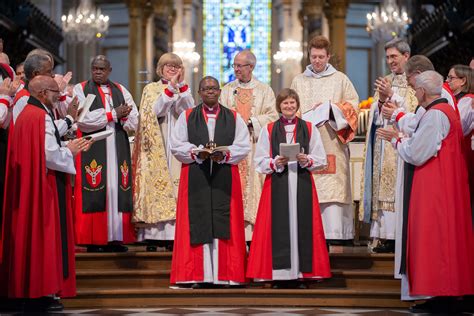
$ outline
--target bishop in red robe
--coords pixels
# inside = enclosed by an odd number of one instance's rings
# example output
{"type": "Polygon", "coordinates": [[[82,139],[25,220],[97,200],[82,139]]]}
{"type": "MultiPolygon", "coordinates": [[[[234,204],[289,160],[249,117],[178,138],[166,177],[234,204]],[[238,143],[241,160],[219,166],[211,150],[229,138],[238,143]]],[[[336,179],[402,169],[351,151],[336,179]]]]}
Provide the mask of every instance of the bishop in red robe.
{"type": "MultiPolygon", "coordinates": [[[[12,136],[8,153],[4,210],[3,227],[4,241],[3,258],[0,268],[0,296],[12,298],[24,298],[33,299],[57,295],[61,297],[75,296],[76,292],[73,225],[72,214],[71,190],[69,174],[75,174],[74,157],[79,151],[88,149],[90,142],[83,139],[70,142],[66,147],[62,146],[58,129],[55,125],[52,112],[53,106],[59,95],[58,87],[53,78],[45,76],[37,76],[30,83],[29,89],[31,94],[27,105],[18,118],[12,136]]],[[[49,305],[34,305],[35,310],[49,307],[49,305]]]]}
{"type": "Polygon", "coordinates": [[[413,306],[413,312],[436,311],[453,312],[448,309],[455,300],[451,298],[474,294],[474,235],[470,203],[468,176],[463,149],[463,133],[459,115],[441,95],[442,76],[433,71],[426,71],[416,77],[415,90],[419,104],[426,109],[413,135],[408,138],[398,138],[398,133],[382,129],[379,133],[387,140],[391,141],[404,161],[415,166],[409,203],[406,254],[402,278],[402,300],[429,299],[426,303],[413,306]]]}
{"type": "Polygon", "coordinates": [[[199,90],[203,103],[181,114],[175,126],[175,131],[171,137],[171,151],[182,164],[178,195],[175,237],[171,273],[171,284],[192,284],[192,288],[199,288],[204,283],[228,285],[237,285],[245,282],[246,245],[245,246],[243,205],[238,163],[246,157],[250,150],[250,144],[247,126],[239,114],[219,104],[218,100],[220,93],[219,83],[215,78],[207,77],[200,81],[199,90]],[[227,146],[227,151],[218,151],[211,155],[204,153],[196,154],[195,150],[204,146],[212,141],[219,146],[227,146]]]}
{"type": "Polygon", "coordinates": [[[309,123],[295,116],[300,104],[298,95],[293,89],[283,89],[277,97],[277,111],[283,114],[278,121],[268,124],[260,133],[254,158],[257,171],[267,175],[260,201],[247,270],[247,277],[252,278],[256,281],[277,281],[273,287],[306,287],[307,284],[294,281],[327,278],[331,276],[329,261],[316,188],[311,172],[327,166],[326,154],[318,129],[309,123]],[[291,161],[280,152],[280,144],[300,144],[300,153],[291,161]]]}

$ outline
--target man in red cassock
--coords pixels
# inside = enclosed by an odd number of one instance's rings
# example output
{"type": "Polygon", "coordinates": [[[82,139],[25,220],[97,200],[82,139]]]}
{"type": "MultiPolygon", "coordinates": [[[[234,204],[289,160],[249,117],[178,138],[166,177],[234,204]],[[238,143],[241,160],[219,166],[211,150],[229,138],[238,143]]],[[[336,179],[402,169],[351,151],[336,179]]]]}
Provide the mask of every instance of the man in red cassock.
{"type": "Polygon", "coordinates": [[[377,133],[386,140],[391,141],[401,158],[406,162],[415,166],[409,203],[407,235],[406,274],[402,276],[402,300],[428,299],[426,303],[415,305],[411,308],[412,312],[458,312],[458,297],[474,294],[474,235],[471,215],[468,176],[463,149],[463,133],[459,115],[453,107],[448,104],[447,100],[441,97],[443,78],[434,71],[425,71],[415,78],[415,93],[419,103],[426,110],[412,136],[408,138],[399,138],[397,130],[381,129],[377,133]]]}
{"type": "Polygon", "coordinates": [[[171,273],[171,284],[189,284],[193,288],[201,288],[204,284],[238,285],[245,282],[246,247],[245,242],[243,205],[238,163],[246,157],[250,150],[248,128],[239,114],[219,104],[218,99],[221,91],[217,80],[212,77],[204,77],[199,84],[199,92],[203,103],[182,113],[176,122],[175,131],[171,136],[171,152],[182,164],[177,204],[176,228],[171,273]],[[212,154],[202,152],[197,155],[196,150],[211,143],[227,147],[227,151],[218,151],[212,154]]]}
{"type": "Polygon", "coordinates": [[[3,228],[4,237],[3,258],[0,268],[0,296],[15,299],[26,299],[23,306],[27,310],[62,310],[62,305],[53,296],[67,297],[74,296],[76,292],[73,225],[72,220],[71,188],[68,174],[75,174],[74,157],[77,153],[90,147],[90,141],[82,139],[72,141],[65,147],[61,145],[60,134],[53,120],[53,105],[59,96],[58,84],[50,76],[36,76],[29,84],[30,97],[27,105],[18,117],[9,147],[6,180],[3,228]]]}

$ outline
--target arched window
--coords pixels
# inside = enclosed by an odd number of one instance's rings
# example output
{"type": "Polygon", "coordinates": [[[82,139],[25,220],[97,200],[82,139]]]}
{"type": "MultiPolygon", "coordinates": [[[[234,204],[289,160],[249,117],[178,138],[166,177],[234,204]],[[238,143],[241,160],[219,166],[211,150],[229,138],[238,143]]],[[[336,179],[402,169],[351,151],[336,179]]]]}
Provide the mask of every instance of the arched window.
{"type": "Polygon", "coordinates": [[[204,0],[203,11],[203,35],[204,39],[203,48],[204,75],[210,75],[216,77],[223,84],[235,79],[232,66],[235,55],[241,50],[249,49],[257,56],[257,64],[253,74],[261,81],[270,84],[271,74],[271,0],[204,0]]]}

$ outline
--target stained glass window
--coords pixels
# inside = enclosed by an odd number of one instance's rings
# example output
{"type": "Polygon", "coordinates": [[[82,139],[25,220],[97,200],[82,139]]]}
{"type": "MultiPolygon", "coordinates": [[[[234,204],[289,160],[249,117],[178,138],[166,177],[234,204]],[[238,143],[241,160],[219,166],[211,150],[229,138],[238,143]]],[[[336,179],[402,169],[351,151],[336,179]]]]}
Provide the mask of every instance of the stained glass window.
{"type": "Polygon", "coordinates": [[[249,48],[256,55],[257,64],[253,73],[255,77],[270,85],[271,75],[271,0],[204,0],[203,11],[203,29],[204,38],[203,49],[204,75],[210,75],[218,78],[222,85],[235,79],[232,67],[233,59],[238,52],[249,48]]]}

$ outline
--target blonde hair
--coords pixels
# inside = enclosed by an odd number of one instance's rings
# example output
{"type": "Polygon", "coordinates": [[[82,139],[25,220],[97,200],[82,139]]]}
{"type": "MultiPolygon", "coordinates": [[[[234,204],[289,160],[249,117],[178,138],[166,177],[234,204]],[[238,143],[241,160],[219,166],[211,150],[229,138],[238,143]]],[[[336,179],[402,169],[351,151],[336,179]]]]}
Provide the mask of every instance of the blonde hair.
{"type": "Polygon", "coordinates": [[[183,63],[181,59],[177,54],[173,53],[166,53],[162,55],[158,61],[156,71],[157,75],[161,78],[163,77],[163,69],[165,65],[165,64],[169,64],[178,65],[182,67],[183,63]]]}

